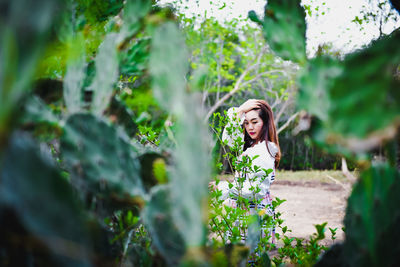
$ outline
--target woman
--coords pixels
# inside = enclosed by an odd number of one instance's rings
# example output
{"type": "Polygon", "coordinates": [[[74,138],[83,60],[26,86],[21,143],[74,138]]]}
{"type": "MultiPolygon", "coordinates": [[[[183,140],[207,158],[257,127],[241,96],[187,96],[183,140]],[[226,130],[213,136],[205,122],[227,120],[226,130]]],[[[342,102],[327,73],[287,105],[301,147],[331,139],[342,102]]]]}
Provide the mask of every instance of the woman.
{"type": "MultiPolygon", "coordinates": [[[[274,216],[269,190],[270,186],[273,182],[275,177],[275,168],[279,163],[281,154],[272,110],[266,101],[251,99],[242,104],[239,108],[230,108],[228,111],[228,123],[224,130],[222,138],[224,142],[231,146],[243,143],[243,152],[238,158],[239,161],[244,161],[246,155],[251,161],[250,166],[245,171],[241,170],[236,170],[235,176],[236,180],[233,187],[227,182],[219,182],[218,189],[222,191],[222,199],[228,199],[229,204],[233,207],[237,207],[237,201],[242,198],[249,200],[250,214],[254,213],[256,209],[265,211],[270,216],[274,216]]],[[[274,242],[274,229],[271,228],[272,242],[274,242]]]]}

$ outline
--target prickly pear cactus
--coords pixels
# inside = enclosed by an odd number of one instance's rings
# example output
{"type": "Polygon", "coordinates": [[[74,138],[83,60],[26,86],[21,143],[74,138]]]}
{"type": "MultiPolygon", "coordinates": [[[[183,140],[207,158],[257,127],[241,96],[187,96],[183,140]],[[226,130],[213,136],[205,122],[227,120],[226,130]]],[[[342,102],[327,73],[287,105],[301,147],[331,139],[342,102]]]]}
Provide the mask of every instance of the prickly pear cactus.
{"type": "Polygon", "coordinates": [[[254,11],[249,11],[249,18],[263,27],[265,38],[276,54],[286,60],[303,63],[306,61],[305,30],[306,32],[305,15],[305,10],[300,6],[300,1],[294,0],[270,0],[265,8],[265,14],[263,22],[259,19],[254,11]]]}
{"type": "Polygon", "coordinates": [[[348,206],[344,222],[346,229],[346,240],[344,246],[344,256],[350,266],[397,266],[400,262],[400,205],[400,175],[399,171],[387,165],[381,165],[366,170],[361,176],[361,178],[355,186],[351,195],[348,200],[348,206]]]}
{"type": "Polygon", "coordinates": [[[0,41],[1,39],[0,51],[0,155],[5,146],[14,126],[19,109],[19,107],[27,92],[31,91],[31,84],[35,77],[40,60],[40,56],[44,53],[51,36],[50,32],[57,17],[58,11],[63,8],[65,1],[41,0],[35,2],[24,0],[15,0],[13,1],[1,1],[0,32],[0,41]]]}
{"type": "Polygon", "coordinates": [[[170,177],[173,218],[188,248],[198,248],[204,244],[206,233],[204,226],[206,216],[205,203],[208,196],[207,186],[210,177],[209,156],[210,133],[203,122],[204,115],[194,95],[187,94],[185,76],[188,71],[188,63],[187,51],[184,40],[176,24],[166,23],[158,28],[153,34],[150,62],[150,72],[152,79],[154,96],[164,109],[174,115],[176,121],[175,125],[176,129],[175,136],[177,141],[176,148],[173,154],[175,165],[170,172],[170,177]]]}
{"type": "MultiPolygon", "coordinates": [[[[320,56],[307,61],[300,73],[298,80],[299,85],[298,108],[305,110],[312,115],[311,132],[313,140],[332,152],[350,155],[360,155],[396,137],[400,123],[400,101],[399,80],[394,77],[400,61],[400,30],[398,29],[389,35],[373,42],[366,48],[348,55],[342,60],[320,56]]],[[[336,245],[322,257],[317,266],[400,266],[400,176],[399,171],[389,164],[373,166],[363,172],[349,199],[345,218],[346,240],[342,245],[336,245]]],[[[252,19],[262,25],[266,38],[272,49],[284,58],[294,60],[298,59],[287,44],[288,39],[293,37],[294,48],[298,42],[304,42],[304,37],[299,34],[292,34],[295,28],[304,24],[304,17],[293,15],[294,5],[301,9],[298,1],[268,1],[263,23],[252,13],[252,19]],[[275,39],[269,35],[277,35],[275,39]],[[291,19],[291,25],[286,24],[291,19]],[[291,37],[284,38],[285,34],[291,37]],[[282,49],[287,51],[282,53],[282,49]]]]}
{"type": "Polygon", "coordinates": [[[166,185],[161,185],[151,188],[151,198],[142,212],[142,217],[150,234],[152,237],[153,243],[158,250],[169,264],[170,265],[177,265],[185,253],[186,249],[184,240],[179,231],[173,219],[173,206],[170,186],[166,185]]]}
{"type": "Polygon", "coordinates": [[[398,30],[389,36],[375,42],[368,48],[349,55],[342,61],[326,57],[319,57],[309,60],[307,68],[303,70],[299,78],[298,108],[306,110],[316,118],[322,121],[313,134],[314,139],[320,140],[326,147],[331,148],[336,144],[340,148],[330,151],[339,153],[347,150],[357,153],[367,151],[379,145],[382,141],[393,138],[400,120],[400,102],[399,81],[394,78],[394,74],[400,60],[400,50],[398,44],[400,40],[400,31],[398,30]]]}
{"type": "Polygon", "coordinates": [[[351,152],[362,153],[376,147],[384,141],[394,138],[397,128],[400,124],[400,93],[398,89],[400,85],[399,80],[394,78],[400,61],[400,30],[395,31],[389,35],[373,42],[366,49],[360,50],[348,55],[342,60],[321,55],[307,61],[305,51],[305,22],[304,10],[297,0],[274,1],[269,1],[266,6],[264,19],[260,20],[253,11],[249,13],[249,18],[263,26],[264,35],[272,50],[284,59],[303,63],[298,79],[299,91],[297,105],[299,110],[305,110],[315,118],[311,133],[314,140],[328,150],[335,153],[344,153],[350,155],[351,152]]]}
{"type": "Polygon", "coordinates": [[[140,177],[140,167],[137,152],[127,139],[114,128],[95,116],[88,114],[76,114],[68,118],[65,127],[65,132],[61,139],[61,150],[64,161],[71,174],[72,179],[77,179],[77,182],[82,188],[94,193],[114,193],[120,197],[144,196],[144,191],[140,177]]]}
{"type": "Polygon", "coordinates": [[[29,136],[19,133],[14,133],[0,162],[0,223],[1,227],[0,232],[1,239],[0,250],[3,251],[0,262],[1,266],[26,266],[34,262],[39,262],[45,266],[90,266],[91,244],[86,216],[81,207],[74,197],[73,191],[70,185],[60,174],[58,169],[51,164],[51,160],[38,152],[39,148],[29,136]],[[72,245],[72,246],[88,248],[81,250],[77,250],[73,257],[62,249],[72,245]],[[46,254],[51,251],[54,254],[46,254]]]}

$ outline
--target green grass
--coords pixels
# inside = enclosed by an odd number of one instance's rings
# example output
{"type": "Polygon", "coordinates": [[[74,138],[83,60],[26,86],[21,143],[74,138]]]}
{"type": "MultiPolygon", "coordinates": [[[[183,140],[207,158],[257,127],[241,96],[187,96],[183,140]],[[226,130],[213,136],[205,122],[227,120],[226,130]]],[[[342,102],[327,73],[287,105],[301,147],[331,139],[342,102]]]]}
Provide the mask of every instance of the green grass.
{"type": "Polygon", "coordinates": [[[333,183],[335,182],[328,178],[328,176],[329,176],[341,182],[348,182],[348,179],[343,175],[341,171],[333,170],[314,170],[292,171],[288,171],[284,170],[280,171],[278,170],[276,173],[276,180],[302,181],[317,181],[322,182],[333,183]]]}
{"type": "MultiPolygon", "coordinates": [[[[341,171],[335,170],[306,170],[298,171],[276,170],[276,181],[282,180],[291,181],[315,181],[331,183],[336,183],[332,180],[327,177],[329,176],[341,182],[349,182],[347,178],[343,175],[341,171]]],[[[221,180],[225,180],[232,179],[233,175],[224,174],[217,177],[221,180]]],[[[355,172],[352,174],[356,176],[355,172]]]]}

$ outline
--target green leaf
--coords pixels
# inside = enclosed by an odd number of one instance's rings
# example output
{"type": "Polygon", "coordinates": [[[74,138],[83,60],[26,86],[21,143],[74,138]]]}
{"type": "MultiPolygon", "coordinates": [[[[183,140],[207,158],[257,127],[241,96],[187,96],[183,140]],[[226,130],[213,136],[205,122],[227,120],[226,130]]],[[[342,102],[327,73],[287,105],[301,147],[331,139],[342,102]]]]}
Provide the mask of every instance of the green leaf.
{"type": "Polygon", "coordinates": [[[100,45],[98,53],[95,60],[96,74],[92,83],[90,86],[91,90],[93,90],[93,96],[91,108],[94,114],[99,115],[103,114],[103,113],[108,106],[112,96],[115,82],[118,80],[118,65],[116,44],[116,40],[118,35],[115,33],[109,33],[105,38],[102,44],[100,45]]]}
{"type": "Polygon", "coordinates": [[[152,42],[150,62],[150,72],[152,76],[152,81],[154,92],[154,96],[164,109],[180,115],[185,111],[183,106],[185,93],[185,76],[188,70],[188,55],[186,49],[184,40],[176,25],[171,22],[169,22],[162,25],[155,31],[152,42]]]}
{"type": "Polygon", "coordinates": [[[346,238],[344,246],[345,259],[348,259],[349,266],[360,266],[364,265],[375,266],[387,266],[394,265],[399,262],[400,248],[398,245],[400,234],[398,227],[400,223],[400,191],[400,174],[398,170],[391,167],[387,164],[372,167],[363,172],[352,193],[348,200],[348,204],[344,221],[346,232],[346,238]]]}
{"type": "Polygon", "coordinates": [[[204,115],[198,100],[195,96],[187,94],[185,90],[185,77],[188,71],[188,60],[185,42],[176,24],[166,23],[156,30],[153,37],[150,64],[150,72],[152,76],[154,95],[163,108],[176,117],[176,136],[177,144],[173,156],[176,163],[170,174],[173,208],[173,218],[187,246],[197,247],[204,244],[206,234],[204,226],[206,209],[203,204],[208,196],[208,182],[210,178],[210,147],[211,142],[210,135],[203,119],[204,115]]]}
{"type": "Polygon", "coordinates": [[[50,31],[58,14],[57,9],[63,8],[63,1],[43,0],[39,0],[34,2],[26,0],[16,0],[1,3],[2,9],[2,14],[0,18],[0,106],[0,150],[11,131],[15,116],[15,114],[18,110],[18,105],[24,96],[31,88],[30,86],[34,77],[40,57],[47,46],[46,42],[50,39],[50,31]]]}
{"type": "Polygon", "coordinates": [[[77,114],[69,117],[65,126],[65,132],[61,139],[61,152],[66,165],[70,171],[73,179],[77,179],[75,184],[81,184],[90,191],[94,193],[115,193],[123,198],[129,198],[133,196],[144,197],[144,191],[140,176],[140,168],[137,150],[127,141],[126,137],[111,126],[90,114],[77,114]]]}
{"type": "Polygon", "coordinates": [[[325,238],[325,227],[326,229],[327,222],[325,222],[321,224],[316,224],[315,227],[317,231],[317,235],[316,238],[317,240],[321,240],[325,238]]]}
{"type": "MultiPolygon", "coordinates": [[[[134,42],[130,48],[125,51],[121,51],[118,55],[119,59],[119,65],[120,71],[123,75],[142,75],[143,71],[148,67],[148,63],[150,55],[149,52],[150,41],[149,38],[142,38],[144,39],[139,39],[134,42]]],[[[135,76],[132,81],[131,76],[128,80],[128,82],[132,83],[136,80],[136,76],[135,76]]]]}
{"type": "MultiPolygon", "coordinates": [[[[29,243],[35,238],[41,241],[47,249],[54,253],[50,256],[59,262],[55,265],[72,266],[89,266],[89,254],[91,247],[85,215],[76,201],[70,184],[62,178],[58,170],[50,164],[51,160],[45,158],[38,153],[39,149],[30,138],[21,134],[14,134],[10,141],[4,157],[1,161],[0,184],[0,214],[4,211],[5,207],[12,209],[17,217],[18,222],[22,225],[27,232],[21,233],[9,231],[7,238],[11,238],[31,247],[38,257],[47,257],[42,255],[43,251],[29,243]]],[[[12,217],[2,218],[2,222],[11,223],[12,217]]]]}
{"type": "Polygon", "coordinates": [[[372,43],[370,47],[347,56],[343,62],[325,57],[320,57],[312,60],[304,71],[300,78],[299,108],[306,110],[317,118],[313,126],[313,139],[327,147],[331,146],[332,151],[344,153],[348,151],[359,153],[373,149],[383,142],[394,137],[400,118],[400,90],[399,92],[400,82],[394,75],[400,61],[400,50],[398,44],[400,40],[400,31],[395,31],[389,36],[380,39],[372,43]],[[391,51],[390,55],[385,51],[391,51]]]}
{"type": "Polygon", "coordinates": [[[255,11],[252,10],[248,12],[248,16],[250,20],[257,23],[262,26],[263,24],[263,23],[258,17],[255,11]]]}
{"type": "Polygon", "coordinates": [[[25,109],[26,113],[24,117],[23,118],[23,122],[26,123],[37,123],[44,122],[52,124],[58,125],[60,119],[59,116],[54,113],[43,101],[42,99],[37,96],[33,95],[34,96],[30,96],[25,104],[25,109]]]}
{"type": "Polygon", "coordinates": [[[285,60],[289,60],[300,63],[305,63],[306,59],[305,30],[306,32],[305,13],[303,8],[298,0],[269,0],[266,6],[263,27],[264,35],[267,41],[274,52],[285,60]]]}
{"type": "Polygon", "coordinates": [[[173,204],[171,201],[172,195],[170,186],[164,185],[160,185],[152,188],[150,193],[151,197],[141,214],[145,224],[152,238],[153,243],[158,250],[164,257],[170,265],[177,265],[185,252],[185,243],[176,224],[174,223],[173,212],[173,204]]]}
{"type": "Polygon", "coordinates": [[[80,111],[82,107],[83,103],[82,98],[82,91],[83,83],[85,78],[86,70],[86,60],[84,43],[84,39],[81,33],[75,37],[73,41],[71,39],[68,54],[68,60],[65,77],[64,76],[63,94],[64,100],[68,113],[72,114],[80,111]]]}

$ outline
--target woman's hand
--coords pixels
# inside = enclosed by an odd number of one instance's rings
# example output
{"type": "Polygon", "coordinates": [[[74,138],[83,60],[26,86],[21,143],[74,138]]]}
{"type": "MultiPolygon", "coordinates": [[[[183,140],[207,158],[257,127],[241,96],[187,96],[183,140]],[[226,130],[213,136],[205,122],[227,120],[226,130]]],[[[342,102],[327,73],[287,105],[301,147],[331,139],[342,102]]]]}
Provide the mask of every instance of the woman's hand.
{"type": "Polygon", "coordinates": [[[246,113],[251,110],[259,107],[258,100],[254,99],[249,99],[240,106],[238,111],[239,115],[241,113],[246,113]]]}

